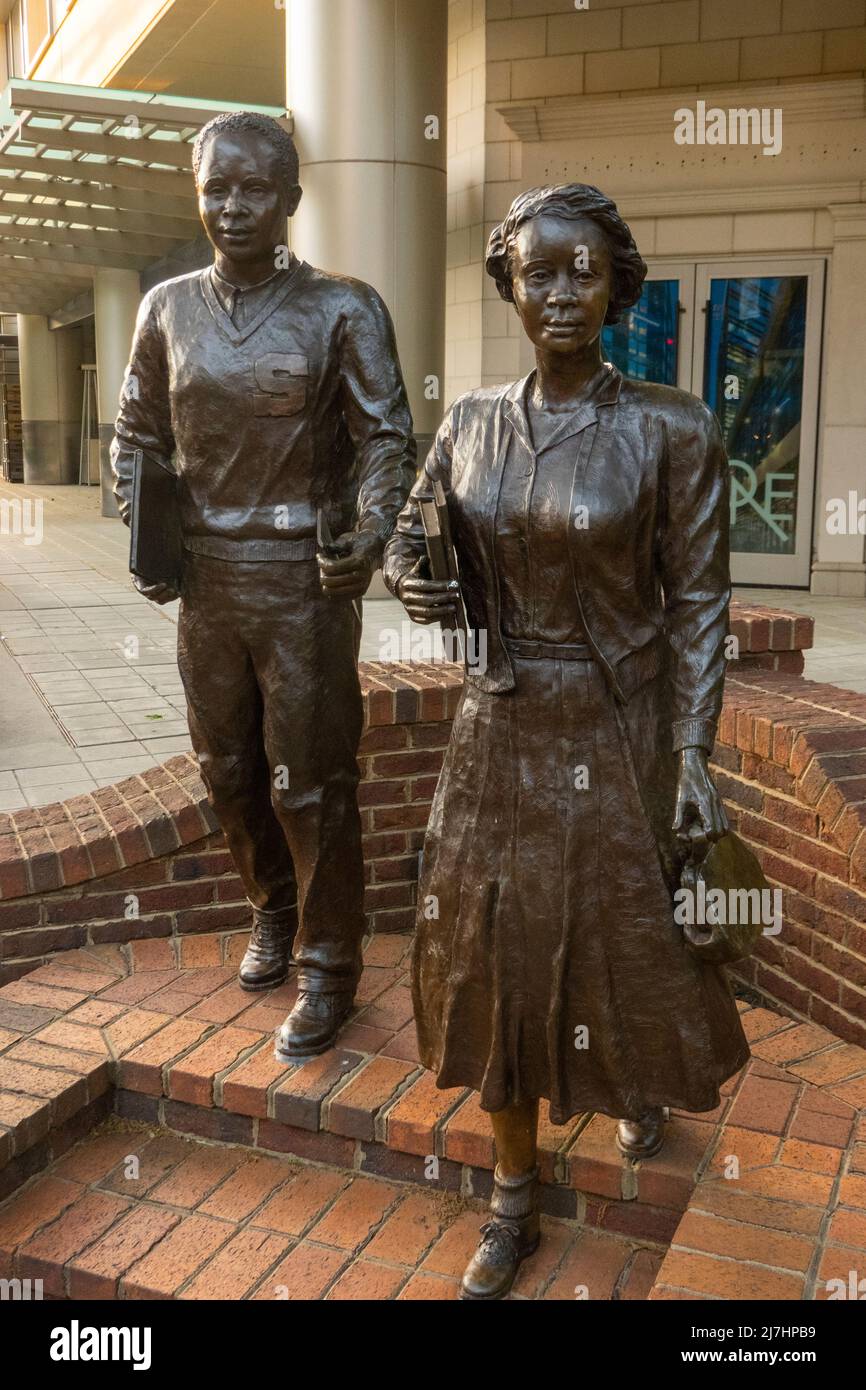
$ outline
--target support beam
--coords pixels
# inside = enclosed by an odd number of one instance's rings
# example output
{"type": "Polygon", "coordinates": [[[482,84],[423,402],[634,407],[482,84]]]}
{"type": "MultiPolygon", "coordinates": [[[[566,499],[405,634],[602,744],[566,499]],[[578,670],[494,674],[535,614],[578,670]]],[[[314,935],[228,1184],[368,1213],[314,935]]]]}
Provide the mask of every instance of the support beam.
{"type": "Polygon", "coordinates": [[[199,220],[195,197],[191,184],[185,196],[161,195],[157,201],[146,193],[118,188],[106,191],[102,186],[91,183],[76,183],[69,179],[45,178],[23,175],[17,178],[0,176],[0,195],[18,195],[55,197],[59,199],[77,199],[90,206],[142,212],[153,218],[174,217],[195,223],[199,220]]]}
{"type": "MultiPolygon", "coordinates": [[[[153,257],[125,254],[118,249],[83,243],[80,250],[69,244],[70,239],[68,234],[52,229],[22,226],[17,224],[0,224],[0,249],[17,250],[25,243],[44,248],[53,248],[102,267],[130,270],[143,270],[153,257]]],[[[82,232],[80,236],[85,237],[88,233],[82,232]]]]}
{"type": "Polygon", "coordinates": [[[15,170],[26,173],[76,179],[106,186],[146,191],[151,195],[183,196],[184,190],[189,190],[189,177],[185,174],[153,170],[144,166],[112,164],[90,160],[67,160],[18,155],[4,151],[0,156],[0,170],[15,170]]]}
{"type": "MultiPolygon", "coordinates": [[[[110,252],[121,251],[125,254],[139,254],[149,259],[167,252],[181,242],[184,238],[127,232],[102,231],[80,227],[47,227],[41,222],[35,225],[28,212],[26,222],[0,222],[0,235],[15,235],[20,234],[28,239],[43,240],[51,243],[110,252]]],[[[41,217],[47,216],[42,208],[33,210],[41,217]]],[[[65,220],[73,223],[76,219],[70,215],[65,220]]],[[[59,220],[47,213],[52,221],[59,220]]]]}

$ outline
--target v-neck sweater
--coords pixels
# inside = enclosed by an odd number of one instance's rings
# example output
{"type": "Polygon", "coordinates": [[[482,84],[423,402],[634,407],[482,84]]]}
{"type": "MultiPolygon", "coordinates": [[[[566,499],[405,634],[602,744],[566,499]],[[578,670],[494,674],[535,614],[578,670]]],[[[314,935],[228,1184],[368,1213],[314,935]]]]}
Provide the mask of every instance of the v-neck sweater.
{"type": "Polygon", "coordinates": [[[120,405],[112,454],[121,509],[129,507],[135,450],[151,453],[178,473],[182,528],[186,538],[232,542],[238,559],[256,555],[256,542],[314,537],[317,506],[324,505],[334,533],[354,526],[387,539],[414,476],[412,422],[388,312],[379,295],[368,285],[296,262],[253,290],[236,324],[216,291],[211,267],[155,286],[142,302],[120,405]]]}

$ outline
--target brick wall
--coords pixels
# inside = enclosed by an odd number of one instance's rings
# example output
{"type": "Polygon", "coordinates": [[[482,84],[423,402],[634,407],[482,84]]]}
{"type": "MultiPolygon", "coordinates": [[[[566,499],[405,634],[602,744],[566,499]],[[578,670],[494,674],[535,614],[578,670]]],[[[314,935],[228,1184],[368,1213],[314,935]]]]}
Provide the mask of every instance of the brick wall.
{"type": "MultiPolygon", "coordinates": [[[[765,938],[740,977],[768,999],[857,1043],[866,1041],[866,696],[802,680],[803,648],[812,644],[812,620],[766,609],[734,606],[731,625],[741,658],[730,665],[714,766],[732,821],[761,858],[770,881],[784,890],[784,929],[778,938],[765,938]]],[[[185,754],[152,771],[70,801],[0,816],[0,983],[21,976],[63,951],[91,943],[248,930],[249,910],[207,805],[193,759],[185,754]]],[[[362,666],[367,725],[360,752],[362,782],[360,787],[370,924],[375,931],[404,930],[412,925],[419,848],[459,693],[460,677],[456,667],[369,664],[362,666]]]]}

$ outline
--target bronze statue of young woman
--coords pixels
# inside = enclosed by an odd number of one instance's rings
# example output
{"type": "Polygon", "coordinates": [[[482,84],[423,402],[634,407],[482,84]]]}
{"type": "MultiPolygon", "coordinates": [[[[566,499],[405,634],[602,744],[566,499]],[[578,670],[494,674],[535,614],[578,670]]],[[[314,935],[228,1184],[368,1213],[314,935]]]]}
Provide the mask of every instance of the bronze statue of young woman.
{"type": "Polygon", "coordinates": [[[426,578],[419,504],[438,478],[445,489],[469,625],[486,633],[487,666],[469,669],[433,806],[423,857],[413,983],[421,1058],[443,1088],[472,1086],[491,1115],[498,1159],[490,1218],[463,1281],[463,1298],[503,1298],[521,1261],[538,1245],[536,1136],[539,1098],[548,1098],[554,1124],[591,1111],[617,1117],[620,1152],[644,1160],[661,1149],[667,1106],[701,1113],[718,1105],[720,1084],[745,1065],[748,1047],[724,972],[690,955],[673,915],[673,896],[687,852],[698,858],[726,829],[725,813],[707,767],[722,700],[729,598],[728,469],[718,423],[706,404],[678,389],[626,379],[602,357],[601,332],[639,299],[646,268],[613,202],[591,186],[573,185],[524,192],[489,239],[487,268],[535,347],[537,367],[524,382],[469,392],[452,405],[386,551],[385,578],[414,621],[434,622],[454,609],[448,584],[426,578]]]}

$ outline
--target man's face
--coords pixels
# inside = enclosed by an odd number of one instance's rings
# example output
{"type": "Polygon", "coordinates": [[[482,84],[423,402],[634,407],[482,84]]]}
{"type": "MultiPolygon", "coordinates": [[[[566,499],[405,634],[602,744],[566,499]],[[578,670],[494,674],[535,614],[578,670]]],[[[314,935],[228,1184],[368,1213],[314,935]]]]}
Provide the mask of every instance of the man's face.
{"type": "Polygon", "coordinates": [[[276,153],[266,139],[255,131],[219,133],[206,143],[198,175],[197,189],[200,215],[209,240],[228,261],[240,263],[263,260],[271,255],[275,247],[285,243],[287,217],[294,213],[301,189],[287,189],[276,153]]]}

